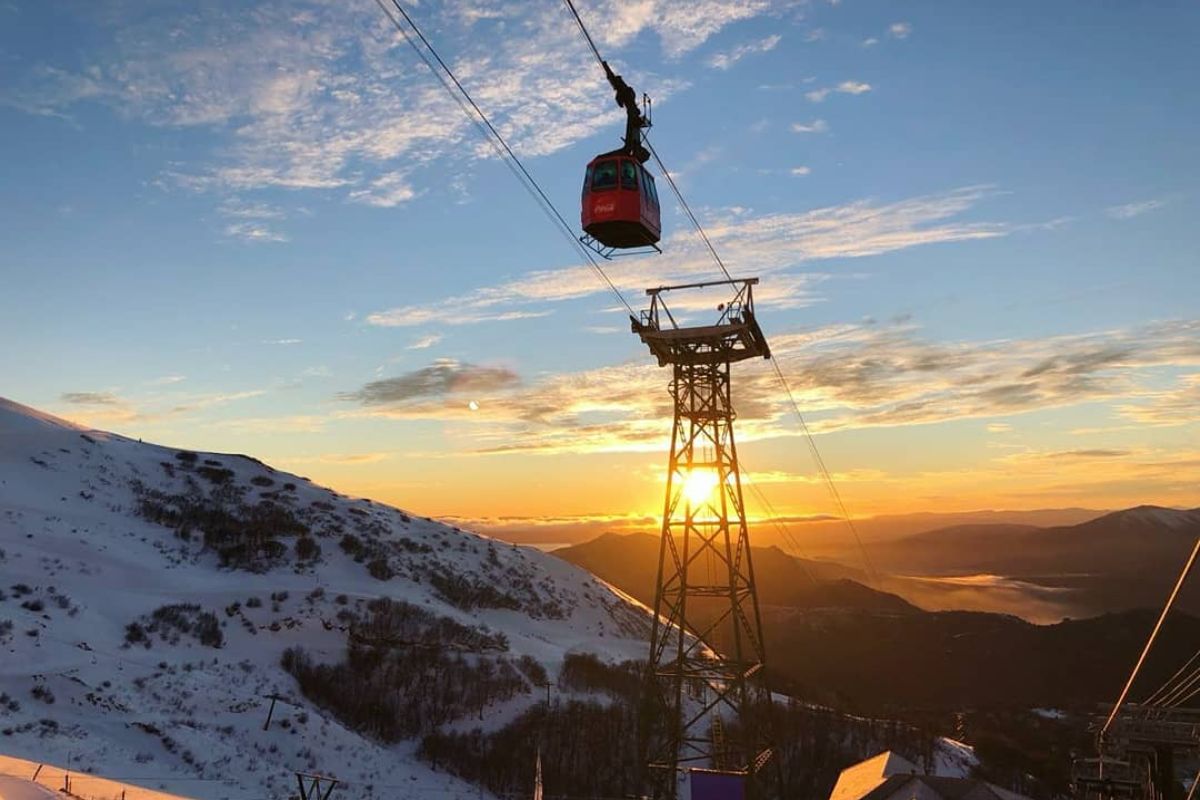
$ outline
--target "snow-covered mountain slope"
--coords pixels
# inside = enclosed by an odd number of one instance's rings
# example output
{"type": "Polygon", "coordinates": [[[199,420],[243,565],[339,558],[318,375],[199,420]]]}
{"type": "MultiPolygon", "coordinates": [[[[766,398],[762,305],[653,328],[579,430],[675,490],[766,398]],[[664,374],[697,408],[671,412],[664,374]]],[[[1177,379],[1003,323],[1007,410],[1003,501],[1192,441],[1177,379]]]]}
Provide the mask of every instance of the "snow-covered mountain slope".
{"type": "Polygon", "coordinates": [[[477,790],[432,769],[416,757],[418,732],[440,726],[497,726],[540,701],[538,663],[553,675],[567,652],[588,650],[609,661],[643,657],[647,613],[580,569],[537,551],[505,544],[365,500],[346,497],[243,456],[191,453],[86,429],[0,398],[0,753],[57,763],[192,797],[267,798],[291,793],[297,770],[337,776],[355,796],[477,796],[477,790]],[[340,721],[377,710],[372,697],[334,713],[305,698],[293,675],[307,675],[309,693],[345,689],[344,674],[322,670],[345,659],[351,627],[358,641],[386,642],[426,671],[415,684],[386,683],[391,700],[412,714],[387,736],[364,737],[340,721]],[[280,666],[286,649],[303,647],[290,672],[280,666]],[[272,693],[280,696],[269,730],[264,730],[272,693]]]}

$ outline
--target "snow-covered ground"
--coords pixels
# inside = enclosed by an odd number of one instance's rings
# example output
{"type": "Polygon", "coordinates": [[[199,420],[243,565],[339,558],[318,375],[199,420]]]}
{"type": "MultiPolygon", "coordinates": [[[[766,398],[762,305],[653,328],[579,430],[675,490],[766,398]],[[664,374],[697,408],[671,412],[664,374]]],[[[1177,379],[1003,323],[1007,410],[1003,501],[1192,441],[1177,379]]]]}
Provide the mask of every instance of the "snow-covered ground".
{"type": "Polygon", "coordinates": [[[932,774],[939,776],[963,778],[971,777],[973,770],[980,763],[973,747],[962,742],[946,737],[939,737],[935,743],[934,760],[932,774]]]}
{"type": "MultiPolygon", "coordinates": [[[[647,613],[584,571],[534,549],[497,542],[366,500],[349,498],[242,456],[201,453],[181,456],[179,451],[82,428],[0,398],[0,752],[191,797],[257,800],[294,794],[297,770],[337,776],[354,796],[480,797],[479,789],[434,771],[415,757],[415,740],[387,747],[360,736],[302,697],[293,678],[279,666],[283,650],[297,644],[327,663],[341,660],[347,638],[337,614],[381,595],[420,606],[433,614],[505,634],[509,659],[532,656],[554,675],[568,651],[589,651],[613,661],[644,656],[647,613]],[[305,521],[321,551],[317,560],[298,561],[291,550],[263,573],[221,567],[213,551],[146,517],[144,502],[231,491],[247,506],[276,505],[305,521]],[[210,647],[184,634],[173,645],[150,633],[151,647],[126,643],[127,625],[136,621],[147,626],[155,609],[180,602],[196,605],[220,619],[221,647],[210,647]],[[434,574],[452,578],[469,587],[494,589],[510,606],[463,609],[432,584],[434,574]],[[349,532],[395,575],[382,581],[338,545],[349,532]],[[263,730],[271,693],[289,700],[276,706],[270,730],[263,730]]],[[[481,726],[495,728],[544,697],[539,689],[483,710],[481,726]]]]}
{"type": "Polygon", "coordinates": [[[62,800],[65,793],[91,800],[182,800],[178,796],[96,776],[74,772],[56,765],[40,763],[8,756],[0,756],[0,800],[62,800]]]}

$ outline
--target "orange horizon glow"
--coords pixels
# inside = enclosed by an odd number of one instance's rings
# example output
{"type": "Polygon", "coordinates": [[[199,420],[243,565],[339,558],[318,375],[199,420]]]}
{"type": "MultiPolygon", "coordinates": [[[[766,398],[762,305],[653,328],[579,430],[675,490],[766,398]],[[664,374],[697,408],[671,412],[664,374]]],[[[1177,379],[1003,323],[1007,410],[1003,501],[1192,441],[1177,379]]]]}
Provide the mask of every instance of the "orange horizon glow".
{"type": "MultiPolygon", "coordinates": [[[[458,440],[441,434],[421,440],[405,440],[412,449],[381,450],[379,434],[345,436],[256,431],[238,426],[176,429],[142,422],[152,439],[195,450],[245,453],[349,495],[364,497],[503,538],[522,540],[580,541],[605,532],[659,531],[666,483],[666,450],[488,455],[453,450],[458,440]]],[[[1011,425],[977,424],[966,435],[950,426],[930,426],[819,436],[830,472],[853,519],[888,515],[1081,508],[1103,511],[1145,504],[1190,508],[1200,504],[1200,446],[1167,447],[1171,429],[1146,429],[1127,436],[1134,444],[1100,451],[1022,444],[1011,425]],[[919,456],[909,442],[921,442],[919,456]]],[[[743,484],[757,489],[745,493],[748,518],[758,542],[773,543],[779,537],[756,494],[762,492],[800,540],[813,527],[806,522],[837,516],[824,483],[794,437],[741,443],[743,484]]],[[[715,474],[697,469],[684,491],[695,506],[708,499],[716,485],[715,474]]],[[[132,424],[72,412],[69,416],[82,424],[129,429],[132,424]]]]}

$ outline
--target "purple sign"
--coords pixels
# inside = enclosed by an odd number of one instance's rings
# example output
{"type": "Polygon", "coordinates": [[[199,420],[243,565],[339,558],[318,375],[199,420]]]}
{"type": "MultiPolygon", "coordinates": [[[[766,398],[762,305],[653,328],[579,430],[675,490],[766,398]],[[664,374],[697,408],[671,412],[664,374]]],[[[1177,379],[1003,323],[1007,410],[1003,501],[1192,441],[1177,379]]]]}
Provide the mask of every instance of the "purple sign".
{"type": "Polygon", "coordinates": [[[745,775],[700,771],[692,771],[690,775],[691,795],[692,800],[744,800],[745,794],[745,775]]]}

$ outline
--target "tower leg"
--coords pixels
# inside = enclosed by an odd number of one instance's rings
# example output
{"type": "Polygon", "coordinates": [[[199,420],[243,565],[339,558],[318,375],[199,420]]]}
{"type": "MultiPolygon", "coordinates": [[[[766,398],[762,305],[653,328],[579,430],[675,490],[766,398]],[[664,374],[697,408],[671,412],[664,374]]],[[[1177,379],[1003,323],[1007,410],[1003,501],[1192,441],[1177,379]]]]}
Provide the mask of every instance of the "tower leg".
{"type": "Polygon", "coordinates": [[[770,699],[762,679],[766,659],[733,426],[734,413],[730,400],[730,364],[725,362],[713,364],[675,364],[671,392],[674,402],[674,418],[662,528],[653,626],[640,733],[642,755],[649,771],[651,793],[656,797],[675,798],[679,772],[691,769],[722,772],[722,780],[742,776],[747,793],[754,796],[755,776],[771,755],[769,730],[770,699]]]}

